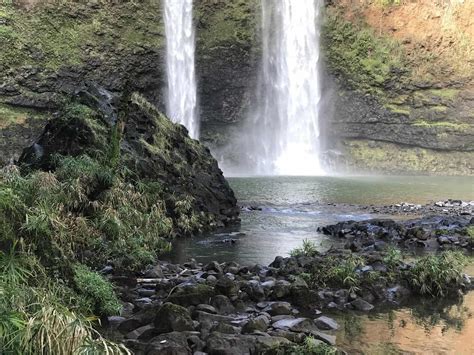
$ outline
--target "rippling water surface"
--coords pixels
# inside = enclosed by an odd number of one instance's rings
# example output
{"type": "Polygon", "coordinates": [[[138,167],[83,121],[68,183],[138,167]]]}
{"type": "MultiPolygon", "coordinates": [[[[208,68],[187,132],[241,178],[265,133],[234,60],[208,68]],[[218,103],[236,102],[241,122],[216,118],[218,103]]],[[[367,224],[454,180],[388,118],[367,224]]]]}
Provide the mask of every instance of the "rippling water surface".
{"type": "Polygon", "coordinates": [[[287,256],[289,251],[300,245],[304,239],[311,239],[320,245],[321,249],[327,248],[335,242],[316,231],[319,226],[350,219],[361,220],[374,217],[355,205],[384,205],[402,202],[423,203],[450,198],[468,200],[474,200],[474,179],[470,177],[325,177],[272,177],[230,178],[229,182],[234,190],[241,206],[247,207],[252,206],[260,210],[243,210],[241,214],[242,224],[225,232],[177,241],[172,255],[173,261],[182,262],[192,257],[204,262],[212,260],[224,261],[233,260],[243,264],[255,263],[268,264],[278,255],[287,256]]]}

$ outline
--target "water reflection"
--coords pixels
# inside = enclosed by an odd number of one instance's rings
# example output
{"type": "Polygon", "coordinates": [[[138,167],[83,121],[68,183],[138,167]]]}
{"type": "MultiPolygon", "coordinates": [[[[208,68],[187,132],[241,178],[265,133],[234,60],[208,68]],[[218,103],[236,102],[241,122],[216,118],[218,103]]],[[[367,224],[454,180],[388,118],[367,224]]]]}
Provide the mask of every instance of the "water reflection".
{"type": "Polygon", "coordinates": [[[412,301],[417,302],[398,310],[392,310],[372,315],[349,314],[335,315],[344,326],[338,334],[338,345],[352,354],[362,353],[367,354],[397,354],[401,353],[432,354],[474,354],[474,321],[473,317],[474,305],[474,292],[469,292],[463,299],[446,301],[419,299],[412,301]]]}

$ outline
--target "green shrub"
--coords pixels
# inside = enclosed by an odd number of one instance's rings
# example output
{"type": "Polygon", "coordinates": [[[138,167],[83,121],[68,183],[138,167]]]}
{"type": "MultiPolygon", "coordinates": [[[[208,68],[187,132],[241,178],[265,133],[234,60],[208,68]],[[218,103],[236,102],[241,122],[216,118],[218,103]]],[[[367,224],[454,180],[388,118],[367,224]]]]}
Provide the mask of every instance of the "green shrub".
{"type": "Polygon", "coordinates": [[[91,270],[87,266],[80,264],[76,264],[74,267],[74,277],[73,277],[77,290],[82,294],[93,304],[96,312],[101,315],[112,315],[119,314],[121,309],[121,305],[115,294],[112,285],[102,276],[91,270]]]}
{"type": "Polygon", "coordinates": [[[175,202],[174,224],[165,205],[166,194],[159,183],[142,181],[135,183],[126,182],[122,175],[89,156],[67,157],[56,156],[55,160],[56,172],[33,172],[25,176],[21,175],[18,169],[4,168],[0,172],[0,242],[22,238],[30,245],[31,250],[49,265],[57,264],[59,259],[65,261],[79,259],[91,265],[100,265],[112,258],[116,267],[129,270],[141,268],[155,260],[158,254],[170,248],[170,239],[174,229],[182,229],[189,233],[200,229],[206,220],[194,212],[192,199],[173,199],[170,204],[175,202]],[[86,258],[83,253],[84,249],[90,251],[86,258]]]}
{"type": "Polygon", "coordinates": [[[84,318],[71,309],[71,305],[78,305],[78,296],[62,282],[48,278],[46,272],[33,255],[17,250],[16,244],[9,252],[1,252],[0,257],[0,347],[2,353],[19,355],[26,354],[127,354],[131,353],[124,347],[105,340],[93,327],[93,319],[84,318]]]}
{"type": "Polygon", "coordinates": [[[319,253],[317,249],[317,245],[313,241],[305,239],[303,242],[302,247],[300,247],[293,249],[290,253],[291,256],[308,256],[313,257],[319,254],[319,253]]]}
{"type": "Polygon", "coordinates": [[[438,255],[429,255],[418,259],[408,273],[408,281],[412,289],[423,295],[434,296],[445,296],[451,292],[458,290],[461,285],[462,281],[463,270],[467,261],[466,257],[461,252],[453,251],[448,251],[438,255]]]}
{"type": "Polygon", "coordinates": [[[326,344],[321,341],[317,340],[310,336],[305,338],[304,343],[300,344],[284,345],[274,349],[271,349],[268,353],[279,355],[333,355],[337,354],[337,349],[334,347],[326,344]]]}
{"type": "Polygon", "coordinates": [[[359,289],[363,280],[362,275],[356,270],[360,267],[364,265],[364,259],[351,252],[347,257],[341,258],[330,256],[325,258],[324,261],[319,263],[313,267],[309,274],[304,275],[304,279],[308,282],[311,287],[316,288],[329,286],[338,287],[346,287],[351,291],[355,291],[359,289]]]}
{"type": "Polygon", "coordinates": [[[393,75],[392,68],[404,68],[401,45],[387,38],[377,35],[366,25],[362,23],[354,24],[346,20],[340,11],[331,10],[326,14],[323,29],[323,35],[326,51],[328,65],[335,71],[343,74],[356,89],[373,94],[379,94],[383,92],[383,84],[391,79],[393,75]]]}

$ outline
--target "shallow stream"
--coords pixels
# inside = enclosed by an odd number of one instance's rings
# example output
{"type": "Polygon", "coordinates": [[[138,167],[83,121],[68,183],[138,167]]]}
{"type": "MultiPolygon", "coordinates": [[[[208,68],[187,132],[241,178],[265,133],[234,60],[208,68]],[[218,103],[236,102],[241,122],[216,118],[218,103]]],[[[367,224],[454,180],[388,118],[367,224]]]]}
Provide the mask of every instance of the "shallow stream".
{"type": "MultiPolygon", "coordinates": [[[[193,257],[199,262],[218,261],[235,261],[241,264],[269,264],[278,255],[287,256],[290,251],[301,244],[304,239],[310,239],[316,242],[322,250],[337,242],[317,232],[317,227],[336,222],[350,219],[359,220],[384,216],[380,214],[370,214],[363,206],[373,205],[378,206],[405,202],[423,204],[449,198],[467,200],[474,200],[474,182],[472,177],[274,177],[230,178],[229,181],[243,209],[241,215],[242,222],[240,226],[226,231],[197,238],[178,240],[170,257],[175,262],[183,262],[193,257]]],[[[474,354],[474,292],[470,292],[460,303],[453,301],[443,304],[413,300],[413,304],[397,310],[386,310],[368,315],[349,313],[333,315],[339,320],[341,328],[337,334],[338,345],[350,353],[381,354],[413,353],[420,354],[474,354]]],[[[474,263],[467,272],[474,276],[474,263]]]]}

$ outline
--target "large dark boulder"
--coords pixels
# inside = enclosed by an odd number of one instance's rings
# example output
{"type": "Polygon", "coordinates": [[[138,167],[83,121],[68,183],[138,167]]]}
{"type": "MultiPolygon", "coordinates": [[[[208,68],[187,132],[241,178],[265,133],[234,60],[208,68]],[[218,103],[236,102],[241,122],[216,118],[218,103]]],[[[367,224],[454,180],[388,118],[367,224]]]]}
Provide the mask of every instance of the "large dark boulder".
{"type": "MultiPolygon", "coordinates": [[[[67,105],[48,123],[39,139],[31,146],[25,149],[18,163],[34,169],[53,170],[56,156],[77,156],[85,154],[104,158],[112,163],[113,159],[119,159],[118,164],[129,169],[134,175],[133,180],[153,181],[159,183],[170,198],[177,196],[188,198],[191,208],[198,214],[204,214],[209,217],[208,224],[220,226],[238,221],[239,211],[234,194],[208,149],[197,141],[190,138],[187,131],[183,126],[173,123],[138,93],[117,97],[103,89],[91,84],[87,89],[78,93],[78,99],[72,104],[67,105]]],[[[173,210],[168,207],[169,212],[173,215],[173,210]]]]}

